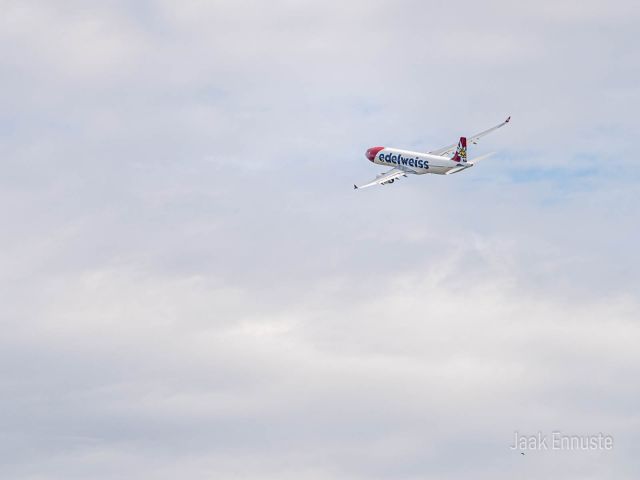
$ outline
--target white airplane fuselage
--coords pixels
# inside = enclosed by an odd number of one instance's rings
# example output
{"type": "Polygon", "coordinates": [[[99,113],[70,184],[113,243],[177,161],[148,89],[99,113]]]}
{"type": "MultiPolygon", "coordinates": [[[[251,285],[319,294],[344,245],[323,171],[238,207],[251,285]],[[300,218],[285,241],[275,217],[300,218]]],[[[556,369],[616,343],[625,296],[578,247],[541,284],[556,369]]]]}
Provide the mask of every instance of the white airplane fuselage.
{"type": "Polygon", "coordinates": [[[366,157],[372,162],[376,164],[404,169],[410,169],[416,174],[427,174],[427,173],[443,175],[454,169],[459,169],[471,167],[471,163],[456,161],[448,157],[387,147],[372,147],[366,151],[366,157]]]}

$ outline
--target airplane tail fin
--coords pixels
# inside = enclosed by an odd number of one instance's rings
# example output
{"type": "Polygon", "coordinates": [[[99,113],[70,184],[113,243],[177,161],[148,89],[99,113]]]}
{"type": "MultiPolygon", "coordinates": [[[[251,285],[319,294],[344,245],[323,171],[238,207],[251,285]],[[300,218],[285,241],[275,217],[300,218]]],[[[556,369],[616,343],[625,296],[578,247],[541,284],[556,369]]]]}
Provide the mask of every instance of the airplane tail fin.
{"type": "Polygon", "coordinates": [[[467,163],[467,137],[460,137],[460,139],[455,153],[451,160],[461,163],[467,163]]]}

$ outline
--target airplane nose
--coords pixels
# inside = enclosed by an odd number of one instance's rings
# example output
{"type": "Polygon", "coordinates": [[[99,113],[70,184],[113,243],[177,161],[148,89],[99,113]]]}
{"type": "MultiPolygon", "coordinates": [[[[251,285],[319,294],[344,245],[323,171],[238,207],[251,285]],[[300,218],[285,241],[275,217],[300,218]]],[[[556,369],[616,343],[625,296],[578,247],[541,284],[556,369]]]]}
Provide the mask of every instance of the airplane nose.
{"type": "Polygon", "coordinates": [[[372,147],[367,150],[365,154],[368,160],[373,162],[376,156],[380,151],[384,149],[384,147],[372,147]]]}

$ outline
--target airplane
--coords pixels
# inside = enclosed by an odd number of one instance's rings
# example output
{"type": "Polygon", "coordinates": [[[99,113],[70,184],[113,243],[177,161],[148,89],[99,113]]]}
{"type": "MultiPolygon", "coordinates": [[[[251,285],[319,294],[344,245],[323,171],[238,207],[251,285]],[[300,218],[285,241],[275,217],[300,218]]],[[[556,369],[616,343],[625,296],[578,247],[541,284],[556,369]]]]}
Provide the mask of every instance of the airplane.
{"type": "Polygon", "coordinates": [[[467,161],[467,143],[476,144],[480,138],[502,127],[511,121],[510,115],[505,121],[489,129],[469,137],[460,137],[459,142],[438,149],[423,153],[379,146],[370,148],[366,151],[365,155],[368,160],[379,165],[393,165],[392,169],[379,175],[371,182],[358,186],[354,184],[354,189],[361,189],[376,185],[382,185],[391,184],[401,177],[406,177],[410,174],[420,175],[429,173],[443,175],[447,175],[460,172],[472,167],[485,158],[489,157],[493,153],[477,157],[472,160],[467,161]]]}

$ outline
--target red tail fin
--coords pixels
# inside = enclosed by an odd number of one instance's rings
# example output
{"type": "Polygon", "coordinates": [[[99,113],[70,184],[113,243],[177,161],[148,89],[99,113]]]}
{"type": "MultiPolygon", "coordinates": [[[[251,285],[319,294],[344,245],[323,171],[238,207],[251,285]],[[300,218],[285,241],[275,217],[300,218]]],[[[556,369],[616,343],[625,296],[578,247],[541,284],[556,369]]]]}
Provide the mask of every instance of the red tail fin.
{"type": "Polygon", "coordinates": [[[453,161],[460,163],[467,163],[467,141],[466,137],[460,137],[460,138],[455,154],[452,158],[453,161]]]}

